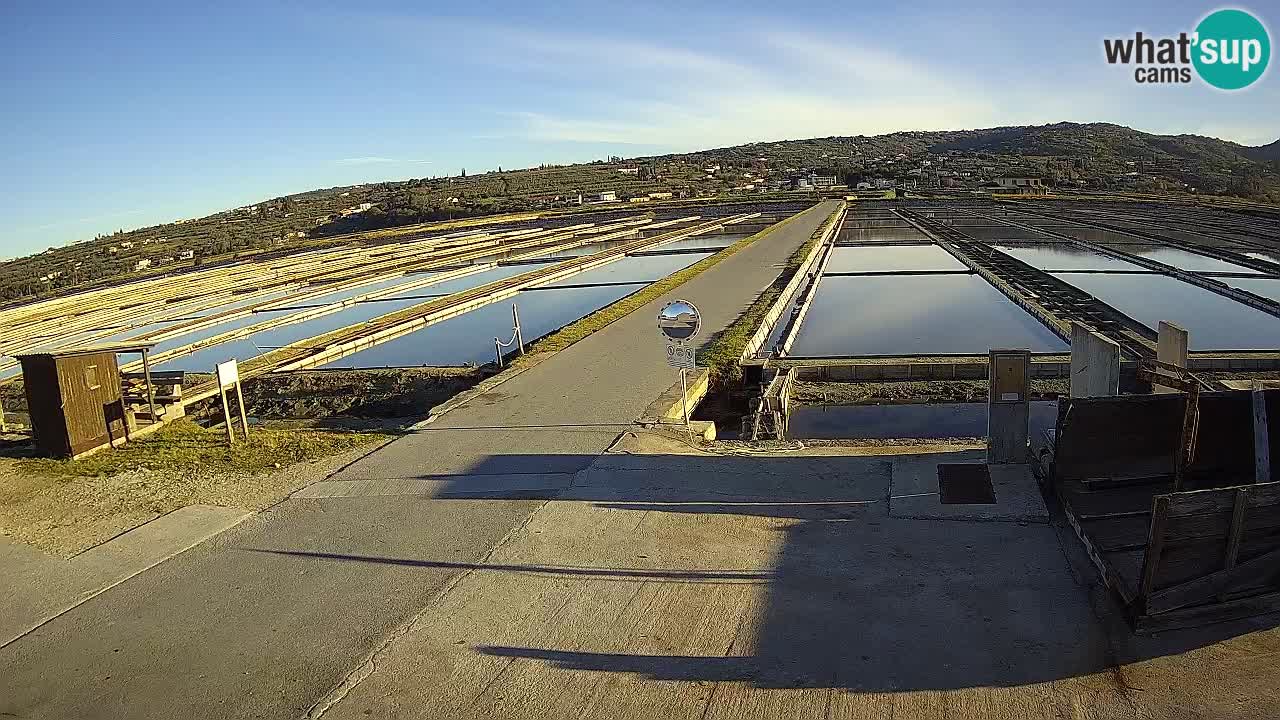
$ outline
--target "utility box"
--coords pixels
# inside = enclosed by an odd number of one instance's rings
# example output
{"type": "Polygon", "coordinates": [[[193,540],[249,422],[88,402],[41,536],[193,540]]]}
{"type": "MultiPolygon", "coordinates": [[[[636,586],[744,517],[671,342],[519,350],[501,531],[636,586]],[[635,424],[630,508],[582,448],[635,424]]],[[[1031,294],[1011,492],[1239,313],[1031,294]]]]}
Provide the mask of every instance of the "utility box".
{"type": "Polygon", "coordinates": [[[35,445],[39,454],[51,457],[74,458],[127,439],[129,430],[124,406],[116,352],[134,350],[137,346],[102,345],[18,356],[22,367],[24,387],[35,445]]]}
{"type": "Polygon", "coordinates": [[[1013,463],[1018,464],[1028,462],[1030,351],[1023,349],[992,349],[989,354],[988,451],[988,462],[994,464],[1013,463]]]}

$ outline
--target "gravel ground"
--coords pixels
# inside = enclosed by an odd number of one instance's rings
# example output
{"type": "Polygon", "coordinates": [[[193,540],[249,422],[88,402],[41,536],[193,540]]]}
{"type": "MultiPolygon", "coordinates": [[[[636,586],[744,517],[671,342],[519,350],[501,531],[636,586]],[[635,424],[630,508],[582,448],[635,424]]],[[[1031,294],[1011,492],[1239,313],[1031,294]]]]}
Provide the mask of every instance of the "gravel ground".
{"type": "MultiPolygon", "coordinates": [[[[321,479],[377,447],[375,443],[331,456],[262,472],[204,468],[193,472],[132,467],[106,475],[41,474],[22,464],[29,451],[26,439],[13,435],[0,446],[0,536],[32,545],[54,556],[69,557],[161,515],[195,503],[258,510],[267,508],[299,489],[321,479]]],[[[423,417],[431,408],[484,379],[486,372],[472,368],[412,368],[356,371],[315,371],[266,376],[246,383],[244,391],[250,415],[258,417],[264,427],[304,427],[317,424],[363,430],[394,431],[401,423],[385,419],[423,417]]],[[[21,385],[3,387],[6,409],[22,405],[21,385]]],[[[10,412],[9,420],[19,420],[18,413],[10,412]]],[[[200,417],[199,408],[192,408],[194,416],[200,417]]],[[[217,409],[212,400],[206,409],[217,409]]]]}
{"type": "Polygon", "coordinates": [[[52,477],[19,471],[19,459],[0,456],[0,536],[32,545],[54,556],[69,557],[173,510],[193,504],[206,504],[257,510],[268,508],[298,489],[318,481],[376,448],[375,443],[326,458],[300,463],[262,474],[217,472],[173,473],[138,468],[107,477],[52,477]]]}

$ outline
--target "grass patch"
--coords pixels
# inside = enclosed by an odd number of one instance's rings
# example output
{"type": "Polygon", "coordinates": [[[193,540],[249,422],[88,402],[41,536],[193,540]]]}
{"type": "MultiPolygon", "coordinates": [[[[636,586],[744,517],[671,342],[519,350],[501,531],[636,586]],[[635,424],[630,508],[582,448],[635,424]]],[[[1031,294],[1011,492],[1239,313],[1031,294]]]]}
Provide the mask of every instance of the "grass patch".
{"type": "Polygon", "coordinates": [[[27,459],[19,462],[19,471],[51,476],[85,477],[110,476],[129,471],[143,469],[179,473],[230,471],[248,473],[257,473],[337,454],[368,444],[389,439],[389,435],[325,430],[279,430],[252,428],[248,443],[238,434],[236,446],[228,448],[224,429],[205,429],[187,419],[173,422],[154,433],[115,449],[106,449],[77,460],[27,459]]]}
{"type": "Polygon", "coordinates": [[[810,238],[789,257],[782,271],[741,316],[708,344],[699,355],[699,361],[709,369],[713,388],[734,384],[741,379],[740,360],[746,344],[754,334],[768,311],[780,296],[807,256],[835,221],[841,209],[837,208],[812,234],[810,238]]]}
{"type": "MultiPolygon", "coordinates": [[[[581,340],[660,297],[775,231],[797,219],[805,211],[802,211],[757,233],[736,242],[723,250],[648,286],[531,344],[528,349],[529,354],[560,351],[581,340]]],[[[518,366],[525,362],[523,355],[512,362],[512,366],[518,366]]]]}

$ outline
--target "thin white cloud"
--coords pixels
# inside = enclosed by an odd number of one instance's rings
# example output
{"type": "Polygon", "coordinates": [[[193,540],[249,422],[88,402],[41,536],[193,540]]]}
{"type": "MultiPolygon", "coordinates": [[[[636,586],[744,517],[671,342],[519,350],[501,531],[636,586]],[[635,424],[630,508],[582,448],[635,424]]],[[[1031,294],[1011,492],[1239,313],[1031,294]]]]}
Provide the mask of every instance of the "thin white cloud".
{"type": "Polygon", "coordinates": [[[834,135],[874,134],[899,130],[1000,124],[998,111],[970,78],[959,77],[954,68],[936,68],[886,50],[850,41],[836,43],[798,33],[770,31],[742,36],[740,45],[754,49],[745,58],[729,60],[705,51],[566,33],[554,36],[520,31],[503,35],[508,47],[518,48],[506,57],[520,58],[523,69],[537,68],[537,72],[574,73],[588,66],[608,73],[608,87],[580,91],[567,111],[562,103],[497,114],[512,119],[509,136],[541,141],[624,144],[690,150],[768,140],[834,135]]]}
{"type": "Polygon", "coordinates": [[[33,226],[18,228],[18,232],[25,232],[38,231],[56,228],[93,223],[99,223],[109,220],[137,215],[146,212],[145,208],[128,210],[108,213],[75,219],[65,220],[33,226]]]}
{"type": "Polygon", "coordinates": [[[335,161],[335,165],[354,166],[380,164],[431,164],[432,161],[426,160],[409,160],[378,156],[364,156],[360,157],[344,158],[335,161]]]}

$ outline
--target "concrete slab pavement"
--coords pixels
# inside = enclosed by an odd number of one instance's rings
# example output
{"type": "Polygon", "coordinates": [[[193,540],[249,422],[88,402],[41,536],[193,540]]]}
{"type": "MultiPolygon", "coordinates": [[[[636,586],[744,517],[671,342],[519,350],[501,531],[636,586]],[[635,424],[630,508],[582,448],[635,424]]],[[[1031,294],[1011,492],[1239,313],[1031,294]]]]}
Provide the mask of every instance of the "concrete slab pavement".
{"type": "Polygon", "coordinates": [[[890,515],[899,518],[970,520],[996,522],[1048,522],[1049,514],[1030,465],[1020,464],[996,464],[988,466],[996,500],[996,504],[942,504],[939,489],[938,465],[951,463],[970,464],[985,464],[986,450],[968,452],[902,456],[893,460],[890,515]]]}
{"type": "Polygon", "coordinates": [[[449,565],[428,568],[303,560],[271,552],[302,547],[329,554],[434,558],[447,563],[478,563],[542,502],[526,500],[485,500],[406,502],[406,498],[294,500],[244,521],[231,530],[93,598],[0,650],[0,713],[27,718],[299,718],[324,693],[340,683],[362,658],[417,614],[461,571],[449,565]]]}
{"type": "MultiPolygon", "coordinates": [[[[1117,679],[1109,629],[1098,620],[1090,588],[1074,583],[1053,529],[1046,525],[892,518],[887,504],[892,464],[883,458],[851,456],[834,447],[789,456],[605,455],[483,562],[478,563],[369,665],[369,673],[326,708],[324,718],[540,718],[1133,717],[1162,699],[1143,697],[1117,679]]],[[[1264,688],[1228,699],[1255,710],[1275,708],[1276,694],[1264,688]]],[[[329,563],[406,561],[431,567],[432,558],[326,558],[329,563]]],[[[1194,710],[1218,707],[1229,698],[1204,687],[1194,710]]],[[[1168,673],[1185,670],[1185,662],[1173,659],[1168,673]]]]}
{"type": "MultiPolygon", "coordinates": [[[[375,656],[366,675],[325,707],[324,718],[835,718],[1275,717],[1280,701],[1270,656],[1280,639],[1274,619],[1173,634],[1156,642],[1131,638],[1107,596],[1089,583],[1088,568],[1071,567],[1056,528],[1048,524],[896,518],[889,513],[890,474],[901,457],[867,457],[844,448],[815,448],[776,457],[691,453],[673,441],[665,454],[632,453],[603,455],[484,562],[476,564],[400,637],[375,656]]],[[[432,567],[431,558],[326,558],[330,562],[408,562],[432,567]]],[[[919,456],[921,462],[953,460],[954,456],[919,456]]]]}
{"type": "Polygon", "coordinates": [[[50,557],[27,545],[0,540],[0,567],[5,568],[5,584],[0,587],[0,648],[96,595],[232,527],[250,515],[249,511],[205,505],[193,505],[166,514],[67,560],[50,557]]]}

